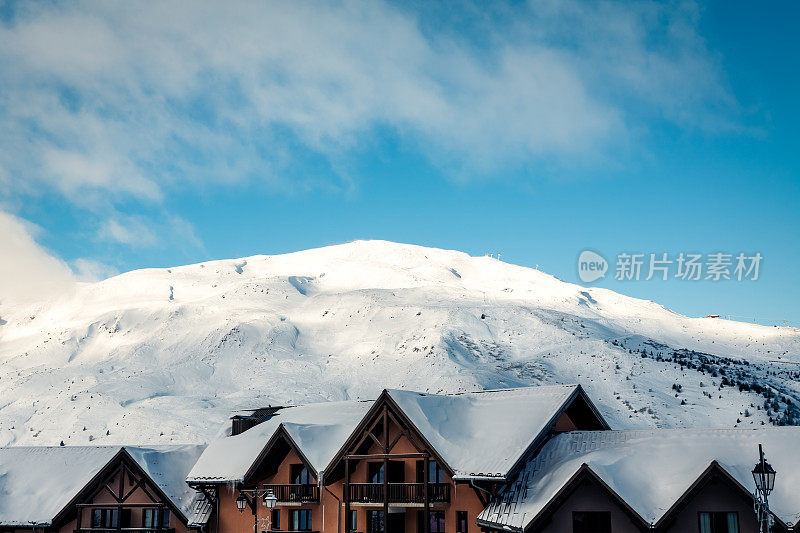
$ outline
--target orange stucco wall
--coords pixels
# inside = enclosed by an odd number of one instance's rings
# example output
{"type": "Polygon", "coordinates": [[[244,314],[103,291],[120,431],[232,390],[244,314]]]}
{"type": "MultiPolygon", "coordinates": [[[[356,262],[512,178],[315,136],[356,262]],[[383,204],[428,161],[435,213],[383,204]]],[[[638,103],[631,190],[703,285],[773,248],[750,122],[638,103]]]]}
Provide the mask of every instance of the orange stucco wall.
{"type": "MultiPolygon", "coordinates": [[[[287,505],[279,502],[276,507],[281,514],[280,521],[281,530],[288,530],[290,523],[290,511],[294,509],[310,509],[312,516],[312,530],[327,533],[345,533],[345,508],[343,502],[344,480],[340,479],[320,488],[320,502],[315,504],[287,505]]],[[[258,516],[254,517],[249,508],[239,513],[234,502],[239,492],[232,486],[222,486],[220,490],[219,513],[219,533],[253,533],[254,521],[258,521],[258,533],[268,530],[269,523],[267,519],[268,509],[259,501],[258,516]]],[[[445,533],[456,533],[456,512],[466,510],[468,533],[480,533],[481,529],[476,524],[476,518],[483,508],[476,491],[467,483],[456,483],[445,474],[445,482],[450,484],[450,504],[437,506],[431,505],[432,510],[445,512],[445,533]]],[[[290,465],[303,462],[293,449],[280,463],[274,475],[257,481],[259,487],[269,484],[290,484],[290,465]]],[[[382,504],[352,504],[350,508],[357,513],[357,532],[367,532],[367,515],[369,510],[383,510],[382,504]]],[[[417,533],[417,511],[422,510],[421,506],[392,507],[389,512],[403,512],[405,516],[405,533],[417,533]]],[[[368,459],[351,463],[350,482],[355,483],[368,483],[368,459]]],[[[406,437],[402,436],[391,450],[391,454],[417,453],[418,451],[406,437]]],[[[404,482],[416,482],[416,458],[403,459],[404,482]]],[[[578,429],[565,413],[558,420],[554,429],[558,432],[578,429]]],[[[393,442],[401,430],[391,421],[389,427],[389,442],[393,442]]],[[[384,452],[374,441],[366,453],[379,454],[384,452]]]]}
{"type": "MultiPolygon", "coordinates": [[[[295,505],[278,503],[275,508],[281,513],[280,522],[281,530],[288,531],[290,524],[290,511],[296,509],[310,509],[312,517],[312,530],[327,533],[345,533],[345,510],[343,502],[343,479],[320,488],[320,503],[295,505]]],[[[268,509],[259,501],[258,516],[254,516],[249,508],[240,513],[234,504],[239,490],[231,486],[221,486],[220,490],[219,513],[219,533],[253,533],[254,523],[258,522],[258,532],[267,531],[270,524],[267,519],[268,509]]],[[[444,510],[446,533],[456,533],[456,511],[467,511],[468,533],[480,533],[480,528],[475,525],[476,517],[483,508],[474,489],[467,484],[454,483],[447,475],[445,481],[451,484],[450,503],[442,506],[432,506],[432,510],[444,510]]],[[[290,484],[290,465],[303,462],[294,451],[290,451],[277,467],[276,474],[257,481],[259,487],[269,484],[290,484]]],[[[405,533],[417,533],[417,512],[423,509],[419,507],[392,507],[391,511],[405,513],[405,533]]],[[[357,512],[357,531],[364,533],[367,529],[367,510],[382,510],[382,504],[367,505],[355,504],[350,507],[357,512]]],[[[363,460],[354,464],[351,474],[351,482],[367,482],[367,461],[363,460]]],[[[404,482],[416,482],[416,459],[403,459],[404,482]]],[[[418,451],[404,435],[391,450],[391,454],[414,453],[418,451]]],[[[393,441],[400,429],[390,424],[389,441],[393,441]]],[[[374,443],[368,453],[383,453],[374,443]]]]}

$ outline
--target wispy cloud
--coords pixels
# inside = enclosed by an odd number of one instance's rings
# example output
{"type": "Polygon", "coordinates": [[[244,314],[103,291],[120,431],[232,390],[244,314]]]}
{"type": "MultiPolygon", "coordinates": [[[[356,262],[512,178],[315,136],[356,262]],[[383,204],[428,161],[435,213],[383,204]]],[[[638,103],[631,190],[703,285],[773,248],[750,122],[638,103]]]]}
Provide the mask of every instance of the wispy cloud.
{"type": "Polygon", "coordinates": [[[40,230],[37,226],[0,210],[0,272],[0,304],[6,303],[10,299],[33,298],[57,291],[69,286],[74,282],[73,273],[67,264],[36,243],[34,237],[40,230]]]}
{"type": "Polygon", "coordinates": [[[480,39],[444,22],[433,32],[420,13],[386,3],[346,1],[342,3],[274,2],[193,2],[110,2],[13,3],[10,16],[0,24],[0,187],[3,195],[28,197],[45,187],[102,219],[101,236],[123,243],[139,244],[154,231],[119,219],[122,202],[160,205],[169,193],[205,183],[264,181],[278,188],[315,186],[315,180],[293,170],[306,152],[330,161],[333,168],[346,168],[346,159],[370,143],[376,131],[386,129],[434,163],[464,176],[491,174],[513,165],[565,165],[608,158],[655,119],[712,131],[731,126],[730,111],[735,108],[716,61],[697,32],[698,8],[694,3],[533,1],[527,5],[492,7],[473,26],[480,39]]]}

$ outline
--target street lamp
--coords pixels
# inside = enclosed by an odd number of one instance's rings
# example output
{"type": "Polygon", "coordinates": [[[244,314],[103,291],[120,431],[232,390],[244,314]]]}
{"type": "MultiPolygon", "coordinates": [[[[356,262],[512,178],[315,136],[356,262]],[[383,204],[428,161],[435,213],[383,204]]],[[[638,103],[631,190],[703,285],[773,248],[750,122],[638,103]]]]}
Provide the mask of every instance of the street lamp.
{"type": "Polygon", "coordinates": [[[768,462],[766,462],[761,443],[759,445],[759,461],[755,466],[752,472],[756,488],[756,492],[754,495],[754,507],[759,527],[760,533],[769,533],[772,523],[772,517],[769,509],[768,496],[774,488],[776,472],[768,462]]]}
{"type": "Polygon", "coordinates": [[[264,503],[267,508],[271,509],[275,508],[277,502],[277,498],[271,489],[269,489],[264,497],[264,503]]]}
{"type": "MultiPolygon", "coordinates": [[[[258,507],[257,503],[261,497],[266,507],[271,510],[275,508],[278,500],[273,491],[269,489],[265,491],[257,487],[253,489],[241,489],[238,496],[235,501],[237,509],[242,513],[246,507],[250,507],[254,518],[254,524],[253,529],[254,533],[259,533],[258,522],[259,524],[258,507]],[[247,495],[252,493],[252,499],[247,495]]],[[[267,531],[271,531],[271,512],[265,518],[267,522],[267,531]]]]}
{"type": "Polygon", "coordinates": [[[240,511],[238,512],[243,512],[246,507],[248,506],[249,502],[248,498],[246,497],[244,493],[240,492],[238,497],[237,497],[235,501],[237,509],[240,511]]]}
{"type": "Polygon", "coordinates": [[[766,494],[770,494],[774,488],[775,477],[776,473],[772,466],[767,462],[758,462],[752,472],[757,489],[761,492],[765,492],[766,494]]]}

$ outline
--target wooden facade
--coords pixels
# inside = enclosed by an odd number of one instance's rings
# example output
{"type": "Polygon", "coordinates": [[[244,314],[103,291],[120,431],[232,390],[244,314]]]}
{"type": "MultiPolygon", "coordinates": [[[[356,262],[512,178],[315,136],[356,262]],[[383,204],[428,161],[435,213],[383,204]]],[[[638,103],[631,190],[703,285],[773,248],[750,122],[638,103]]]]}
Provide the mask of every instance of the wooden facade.
{"type": "MultiPolygon", "coordinates": [[[[384,392],[373,405],[324,471],[318,473],[286,430],[280,426],[239,484],[221,483],[193,483],[197,490],[218,491],[217,514],[209,523],[208,533],[256,531],[260,533],[298,533],[302,531],[317,533],[482,533],[476,522],[477,517],[504,480],[454,479],[454,472],[437,450],[429,443],[388,394],[384,392]],[[255,505],[240,512],[235,505],[241,490],[262,496],[270,489],[279,500],[271,512],[259,497],[255,505]]],[[[551,432],[556,433],[573,430],[608,428],[581,394],[562,411],[555,414],[551,432]]],[[[536,441],[537,435],[531,435],[529,445],[543,444],[545,440],[536,441]]]]}
{"type": "Polygon", "coordinates": [[[0,526],[0,531],[20,533],[32,530],[51,533],[190,533],[185,515],[131,456],[123,447],[118,453],[96,473],[89,483],[76,493],[68,504],[55,515],[50,523],[27,526],[0,526]]]}
{"type": "MultiPolygon", "coordinates": [[[[395,399],[386,391],[347,426],[343,443],[328,441],[324,467],[319,466],[323,459],[297,444],[305,438],[307,444],[318,443],[329,432],[324,422],[310,440],[296,429],[288,430],[283,423],[250,439],[260,447],[262,434],[270,436],[255,458],[246,457],[247,470],[239,481],[192,481],[198,501],[193,515],[171,500],[140,464],[124,447],[115,454],[113,447],[92,464],[103,466],[47,524],[25,527],[0,525],[0,533],[20,533],[34,529],[46,533],[613,533],[757,533],[751,493],[716,460],[695,479],[695,465],[685,470],[692,475],[672,485],[685,490],[657,503],[655,519],[619,495],[627,493],[609,477],[606,467],[631,452],[628,446],[610,462],[600,461],[594,471],[586,462],[563,476],[538,511],[521,517],[518,527],[487,518],[511,486],[524,486],[538,474],[543,475],[537,461],[554,461],[556,469],[565,455],[549,452],[550,446],[567,440],[578,443],[580,449],[601,445],[594,439],[623,439],[624,432],[611,432],[580,389],[553,413],[542,432],[530,436],[528,444],[515,440],[522,452],[508,460],[515,465],[501,477],[466,474],[463,465],[457,474],[446,459],[457,460],[431,444],[431,439],[445,447],[440,434],[427,439],[395,399]],[[269,509],[262,498],[269,492],[277,498],[275,509],[269,509]],[[246,493],[248,502],[241,511],[236,500],[246,493]]],[[[798,531],[797,525],[777,519],[772,533],[798,531]]],[[[660,480],[639,476],[636,481],[657,489],[660,480]]],[[[794,475],[790,468],[784,467],[780,475],[794,475]]],[[[428,426],[428,438],[439,426],[428,426]]],[[[631,502],[639,497],[627,489],[631,502]]],[[[509,499],[514,507],[520,500],[509,499]]]]}

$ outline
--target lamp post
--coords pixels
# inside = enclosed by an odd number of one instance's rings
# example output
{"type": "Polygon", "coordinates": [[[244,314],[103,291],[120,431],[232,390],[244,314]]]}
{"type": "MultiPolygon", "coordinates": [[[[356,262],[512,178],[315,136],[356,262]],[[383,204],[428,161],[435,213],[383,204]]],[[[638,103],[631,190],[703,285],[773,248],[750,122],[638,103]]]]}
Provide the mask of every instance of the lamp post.
{"type": "MultiPolygon", "coordinates": [[[[256,488],[254,489],[241,489],[238,496],[235,501],[236,506],[240,513],[243,512],[246,507],[250,507],[254,517],[254,533],[258,533],[258,523],[257,502],[260,496],[263,500],[264,504],[270,511],[275,508],[277,502],[277,498],[271,489],[262,489],[256,488]],[[252,498],[247,495],[252,493],[252,498]]],[[[267,530],[271,531],[271,512],[267,512],[267,530]]]]}
{"type": "Polygon", "coordinates": [[[772,466],[766,462],[761,443],[759,446],[759,461],[755,466],[752,472],[756,488],[754,495],[754,505],[760,533],[769,533],[772,525],[772,517],[769,509],[768,496],[774,488],[774,485],[776,473],[772,466]]]}

